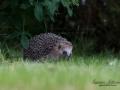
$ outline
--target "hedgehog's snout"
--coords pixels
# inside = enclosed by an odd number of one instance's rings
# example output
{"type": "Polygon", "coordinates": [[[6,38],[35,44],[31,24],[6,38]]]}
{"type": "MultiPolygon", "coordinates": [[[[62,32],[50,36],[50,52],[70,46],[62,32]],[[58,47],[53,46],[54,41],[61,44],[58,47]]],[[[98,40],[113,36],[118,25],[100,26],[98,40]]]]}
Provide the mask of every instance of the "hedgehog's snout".
{"type": "Polygon", "coordinates": [[[67,57],[67,51],[63,51],[63,55],[66,55],[67,57]]]}
{"type": "Polygon", "coordinates": [[[62,55],[64,59],[69,60],[72,54],[71,52],[70,55],[67,51],[63,51],[63,55],[62,55]]]}
{"type": "Polygon", "coordinates": [[[70,57],[71,56],[71,52],[70,55],[67,51],[63,51],[63,55],[66,56],[70,57]]]}
{"type": "Polygon", "coordinates": [[[69,51],[63,51],[63,57],[68,59],[69,60],[72,54],[72,53],[67,52],[69,51]]]}

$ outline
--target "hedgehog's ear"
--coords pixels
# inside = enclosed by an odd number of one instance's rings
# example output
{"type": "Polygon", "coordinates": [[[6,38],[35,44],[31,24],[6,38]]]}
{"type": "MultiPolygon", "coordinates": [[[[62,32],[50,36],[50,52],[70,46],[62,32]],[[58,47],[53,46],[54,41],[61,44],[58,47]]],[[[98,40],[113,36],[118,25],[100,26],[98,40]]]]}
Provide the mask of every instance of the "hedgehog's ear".
{"type": "Polygon", "coordinates": [[[61,45],[58,45],[58,49],[61,49],[61,45]]]}

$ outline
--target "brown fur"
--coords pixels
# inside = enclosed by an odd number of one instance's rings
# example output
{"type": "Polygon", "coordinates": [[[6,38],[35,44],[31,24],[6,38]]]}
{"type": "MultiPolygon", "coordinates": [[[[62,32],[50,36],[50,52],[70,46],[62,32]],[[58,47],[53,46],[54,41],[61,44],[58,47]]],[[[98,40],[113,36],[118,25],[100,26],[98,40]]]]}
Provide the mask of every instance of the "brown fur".
{"type": "Polygon", "coordinates": [[[69,57],[70,55],[71,53],[72,55],[72,46],[71,42],[67,41],[68,40],[60,36],[56,35],[52,33],[43,33],[45,34],[41,34],[36,36],[29,40],[29,47],[26,51],[26,49],[23,49],[23,59],[26,60],[24,59],[29,58],[33,60],[40,60],[47,59],[47,58],[51,60],[55,60],[60,58],[69,57]],[[64,50],[66,53],[67,54],[63,54],[64,50]],[[70,52],[69,50],[70,48],[70,52]]]}

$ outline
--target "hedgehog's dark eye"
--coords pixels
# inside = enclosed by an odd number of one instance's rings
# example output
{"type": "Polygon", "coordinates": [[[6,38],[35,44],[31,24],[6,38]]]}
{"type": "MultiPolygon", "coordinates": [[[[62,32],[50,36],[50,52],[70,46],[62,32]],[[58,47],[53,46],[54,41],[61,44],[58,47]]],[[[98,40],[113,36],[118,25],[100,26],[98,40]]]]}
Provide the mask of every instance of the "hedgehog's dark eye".
{"type": "Polygon", "coordinates": [[[58,49],[61,49],[61,45],[60,46],[59,44],[58,49]]]}

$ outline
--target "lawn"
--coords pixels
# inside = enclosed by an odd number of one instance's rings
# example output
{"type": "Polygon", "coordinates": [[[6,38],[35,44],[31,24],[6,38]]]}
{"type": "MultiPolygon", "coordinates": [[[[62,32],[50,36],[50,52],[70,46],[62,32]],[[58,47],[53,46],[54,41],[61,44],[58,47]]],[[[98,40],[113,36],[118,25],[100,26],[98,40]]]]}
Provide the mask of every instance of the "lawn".
{"type": "Polygon", "coordinates": [[[0,90],[120,90],[120,64],[119,59],[118,57],[106,54],[105,56],[104,54],[100,55],[86,56],[73,55],[71,59],[68,61],[63,60],[54,62],[38,62],[40,63],[34,62],[26,62],[22,60],[21,56],[16,58],[15,57],[6,59],[4,56],[4,54],[0,53],[0,90]]]}

